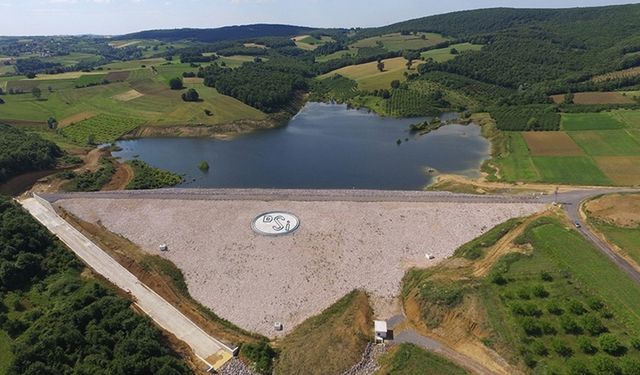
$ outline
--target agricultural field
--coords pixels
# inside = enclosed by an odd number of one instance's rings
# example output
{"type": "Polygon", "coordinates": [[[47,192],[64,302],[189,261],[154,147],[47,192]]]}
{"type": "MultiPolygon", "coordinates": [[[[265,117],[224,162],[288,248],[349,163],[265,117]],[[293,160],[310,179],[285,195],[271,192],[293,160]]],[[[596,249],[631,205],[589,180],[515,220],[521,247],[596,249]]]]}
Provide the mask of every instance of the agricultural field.
{"type": "MultiPolygon", "coordinates": [[[[633,99],[633,95],[628,95],[622,92],[582,92],[573,94],[574,98],[572,103],[577,104],[588,105],[605,104],[632,104],[636,102],[633,99]]],[[[563,103],[566,95],[560,94],[551,96],[552,100],[557,104],[563,103]]]]}
{"type": "MultiPolygon", "coordinates": [[[[405,277],[405,306],[419,306],[419,315],[411,315],[412,319],[423,321],[432,332],[463,326],[473,320],[475,329],[468,328],[467,334],[495,351],[524,373],[564,373],[589,374],[606,365],[619,374],[640,364],[640,343],[638,336],[640,329],[640,290],[628,276],[621,271],[577,232],[561,217],[550,214],[544,217],[529,219],[509,237],[502,231],[499,237],[509,239],[508,248],[499,258],[489,257],[488,253],[497,250],[491,245],[477,257],[472,258],[457,252],[453,259],[430,271],[413,270],[405,277]]],[[[496,232],[492,230],[474,241],[484,243],[498,243],[487,238],[496,232]]]]}
{"type": "Polygon", "coordinates": [[[336,59],[339,59],[346,56],[353,56],[357,53],[356,51],[348,50],[341,50],[328,55],[324,55],[316,57],[316,61],[320,63],[336,59]]]}
{"type": "Polygon", "coordinates": [[[467,43],[460,43],[458,44],[454,44],[448,47],[444,48],[426,51],[421,54],[422,57],[426,59],[432,59],[436,62],[440,63],[448,61],[455,58],[458,54],[451,54],[452,49],[458,50],[458,53],[462,53],[466,51],[479,51],[483,46],[483,45],[467,43]]]}
{"type": "Polygon", "coordinates": [[[350,47],[359,49],[364,48],[381,47],[388,51],[415,50],[432,46],[447,40],[447,38],[439,34],[431,33],[419,33],[407,35],[401,35],[401,33],[395,33],[363,39],[351,44],[350,47]]]}
{"type": "Polygon", "coordinates": [[[509,131],[544,130],[547,131],[554,130],[558,130],[560,126],[560,114],[556,112],[554,108],[546,105],[530,105],[528,106],[520,106],[498,107],[490,109],[491,116],[495,119],[498,129],[509,131]]]}
{"type": "Polygon", "coordinates": [[[314,37],[310,35],[303,35],[292,38],[296,45],[300,48],[305,50],[312,51],[318,47],[322,45],[334,41],[331,37],[326,36],[322,36],[319,38],[314,37]]]}
{"type": "Polygon", "coordinates": [[[417,63],[415,63],[411,70],[407,69],[407,60],[401,57],[383,60],[385,67],[383,71],[378,70],[376,61],[363,64],[349,66],[330,72],[319,77],[321,79],[331,77],[338,74],[356,81],[358,84],[358,89],[366,91],[370,91],[378,89],[390,89],[390,83],[394,80],[398,80],[402,81],[406,80],[405,73],[411,73],[415,71],[417,63]]]}
{"type": "MultiPolygon", "coordinates": [[[[195,71],[189,64],[158,65],[155,72],[150,68],[143,69],[100,71],[89,73],[76,72],[50,76],[43,75],[31,80],[15,77],[0,78],[0,85],[7,89],[21,89],[25,94],[3,95],[4,104],[0,113],[0,119],[7,123],[22,124],[26,121],[43,124],[50,116],[59,120],[61,128],[99,114],[131,119],[139,126],[181,126],[195,124],[214,125],[228,123],[241,120],[264,120],[268,117],[262,112],[235,99],[218,93],[214,88],[204,86],[200,80],[185,81],[186,88],[195,88],[200,95],[201,102],[184,102],[181,98],[182,91],[169,90],[168,82],[171,78],[181,76],[183,71],[195,71]],[[42,96],[38,101],[30,92],[35,86],[42,90],[42,96]],[[104,80],[109,80],[109,84],[102,84],[104,80]],[[88,86],[80,88],[76,86],[88,86]]],[[[88,134],[81,134],[69,138],[65,143],[80,142],[79,146],[86,144],[88,134]]],[[[111,135],[104,138],[111,140],[111,135]]],[[[60,140],[61,136],[54,136],[60,140]]]]}
{"type": "Polygon", "coordinates": [[[620,129],[624,127],[624,124],[618,120],[610,113],[606,112],[600,113],[563,113],[561,116],[561,129],[568,131],[591,130],[603,130],[620,129]]]}
{"type": "Polygon", "coordinates": [[[621,253],[623,255],[634,262],[640,268],[640,195],[636,194],[616,194],[612,195],[606,195],[592,200],[585,203],[584,210],[587,214],[590,224],[606,237],[608,241],[614,244],[621,253]]]}
{"type": "Polygon", "coordinates": [[[632,68],[626,69],[595,76],[591,80],[596,83],[627,78],[632,78],[640,75],[640,67],[634,67],[632,68]]]}
{"type": "Polygon", "coordinates": [[[596,113],[563,113],[561,122],[563,131],[549,132],[499,132],[498,136],[503,147],[488,163],[498,170],[498,175],[502,180],[512,182],[520,181],[567,184],[602,185],[609,184],[627,186],[640,184],[640,132],[635,127],[640,116],[640,111],[620,110],[619,111],[596,113]]]}
{"type": "Polygon", "coordinates": [[[142,124],[141,120],[117,117],[104,114],[96,116],[65,127],[61,130],[63,135],[80,144],[99,144],[113,142],[123,135],[133,130],[142,124]]]}
{"type": "Polygon", "coordinates": [[[522,135],[526,142],[532,156],[578,156],[582,155],[582,151],[574,141],[564,132],[523,132],[522,135]]]}
{"type": "MultiPolygon", "coordinates": [[[[234,68],[241,66],[243,63],[252,61],[256,58],[254,56],[240,55],[234,55],[230,56],[221,56],[218,61],[223,62],[227,67],[234,68]]],[[[268,60],[267,58],[261,57],[263,61],[264,60],[268,60]]]]}

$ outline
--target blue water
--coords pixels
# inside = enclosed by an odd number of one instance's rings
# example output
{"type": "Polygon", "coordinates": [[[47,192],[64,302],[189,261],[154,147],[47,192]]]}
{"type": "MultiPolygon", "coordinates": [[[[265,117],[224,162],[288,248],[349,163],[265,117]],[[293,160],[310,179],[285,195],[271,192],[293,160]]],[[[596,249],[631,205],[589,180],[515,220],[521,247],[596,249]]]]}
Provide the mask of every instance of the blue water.
{"type": "Polygon", "coordinates": [[[421,189],[433,179],[426,169],[433,168],[442,173],[453,173],[477,176],[482,162],[489,157],[490,143],[480,135],[480,126],[448,125],[421,137],[408,131],[409,125],[424,120],[384,118],[364,110],[347,109],[345,105],[317,103],[308,103],[285,127],[255,132],[229,140],[219,140],[204,138],[149,138],[121,141],[116,144],[123,149],[113,155],[127,160],[138,157],[150,164],[185,176],[185,182],[180,187],[286,188],[305,188],[326,189],[341,188],[405,190],[421,189]],[[202,173],[197,165],[204,160],[210,164],[210,170],[202,173]]]}

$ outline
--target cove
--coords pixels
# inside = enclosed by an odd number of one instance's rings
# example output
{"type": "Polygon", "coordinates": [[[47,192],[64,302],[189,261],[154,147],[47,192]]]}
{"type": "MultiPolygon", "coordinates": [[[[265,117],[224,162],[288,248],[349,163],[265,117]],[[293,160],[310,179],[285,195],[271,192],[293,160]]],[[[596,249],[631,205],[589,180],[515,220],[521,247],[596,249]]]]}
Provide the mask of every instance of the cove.
{"type": "Polygon", "coordinates": [[[345,105],[318,103],[308,104],[282,128],[258,131],[228,140],[220,140],[205,138],[148,138],[118,141],[117,145],[122,149],[112,155],[127,160],[138,158],[156,167],[166,169],[185,176],[185,182],[179,187],[208,188],[271,188],[420,190],[433,180],[427,169],[432,168],[442,173],[464,174],[471,177],[478,176],[480,165],[490,154],[490,144],[480,133],[480,127],[476,125],[448,125],[422,136],[408,132],[409,125],[424,120],[420,118],[405,119],[385,118],[365,110],[348,109],[345,105]],[[205,159],[211,167],[206,173],[199,170],[198,164],[205,159]]]}

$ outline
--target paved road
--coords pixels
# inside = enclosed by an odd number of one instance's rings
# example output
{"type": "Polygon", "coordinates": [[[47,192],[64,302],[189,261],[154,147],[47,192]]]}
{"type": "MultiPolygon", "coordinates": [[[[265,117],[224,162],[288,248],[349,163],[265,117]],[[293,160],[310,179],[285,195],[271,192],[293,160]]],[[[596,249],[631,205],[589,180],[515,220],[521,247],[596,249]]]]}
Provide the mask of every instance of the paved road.
{"type": "Polygon", "coordinates": [[[580,210],[582,203],[586,200],[602,194],[616,192],[620,193],[625,192],[640,192],[636,189],[605,189],[586,192],[576,192],[564,196],[560,201],[564,203],[565,210],[572,222],[580,224],[580,228],[576,229],[621,270],[637,283],[640,284],[640,272],[614,251],[609,244],[604,241],[592,231],[591,226],[584,220],[580,214],[580,210]]]}
{"type": "Polygon", "coordinates": [[[495,373],[478,362],[463,354],[457,352],[453,350],[434,339],[423,335],[411,328],[407,328],[396,331],[396,327],[406,321],[405,315],[397,315],[387,320],[388,327],[394,331],[393,343],[410,343],[418,346],[424,349],[438,354],[450,360],[460,366],[476,374],[485,375],[490,375],[495,373]]]}
{"type": "Polygon", "coordinates": [[[194,353],[208,365],[216,369],[232,357],[234,349],[227,346],[206,333],[163,298],[141,282],[131,273],[77,230],[57,215],[49,203],[36,198],[30,198],[20,202],[26,210],[61,240],[80,258],[93,269],[121,289],[131,294],[136,305],[154,320],[157,324],[183,341],[190,346],[194,353]]]}
{"type": "Polygon", "coordinates": [[[173,188],[167,189],[105,192],[40,194],[41,196],[51,202],[62,199],[80,198],[137,199],[168,199],[191,200],[248,200],[271,201],[339,201],[362,202],[441,202],[476,203],[550,203],[554,197],[536,194],[514,195],[487,195],[459,194],[447,192],[431,191],[392,191],[370,190],[327,190],[277,189],[181,189],[173,188]]]}

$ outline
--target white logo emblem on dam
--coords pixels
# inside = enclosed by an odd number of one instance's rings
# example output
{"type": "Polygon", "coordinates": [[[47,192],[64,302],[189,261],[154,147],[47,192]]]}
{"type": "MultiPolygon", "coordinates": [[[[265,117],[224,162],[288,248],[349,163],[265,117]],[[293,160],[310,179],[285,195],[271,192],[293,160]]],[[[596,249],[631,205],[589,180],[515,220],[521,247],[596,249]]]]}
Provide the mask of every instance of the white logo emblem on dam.
{"type": "Polygon", "coordinates": [[[270,212],[262,214],[255,218],[252,223],[252,229],[256,232],[263,235],[283,235],[291,233],[298,229],[300,222],[297,216],[286,212],[279,212],[270,212]]]}

